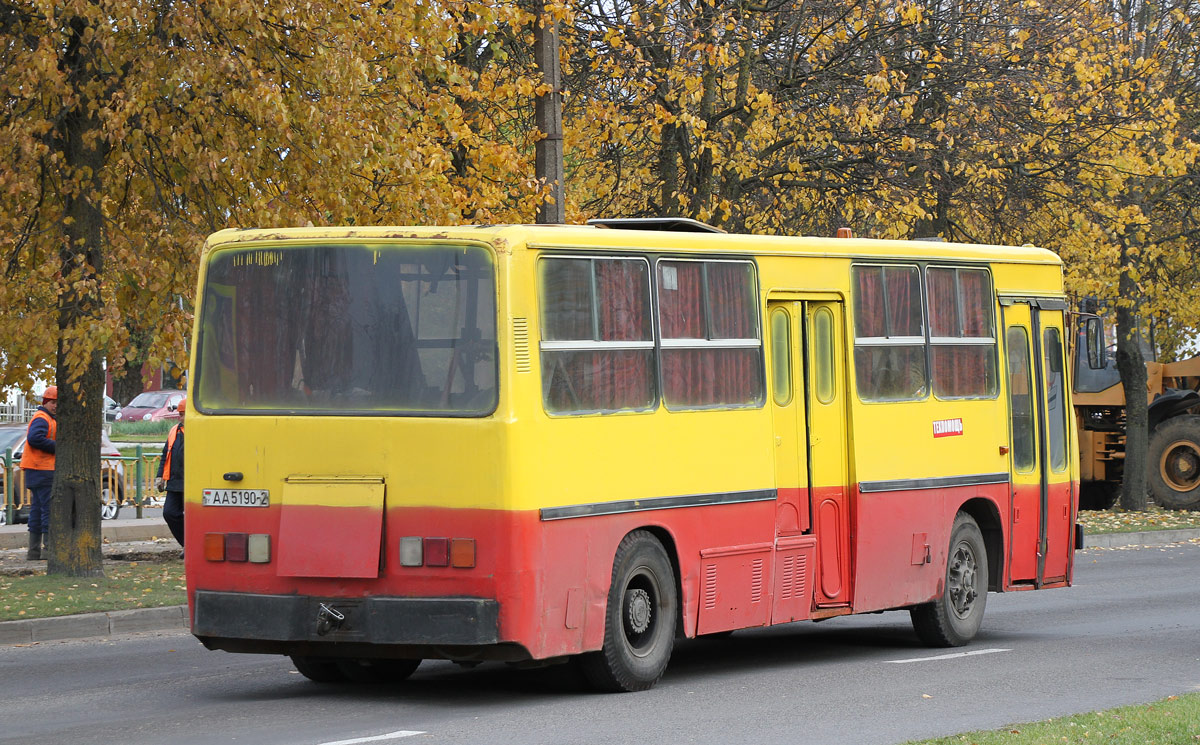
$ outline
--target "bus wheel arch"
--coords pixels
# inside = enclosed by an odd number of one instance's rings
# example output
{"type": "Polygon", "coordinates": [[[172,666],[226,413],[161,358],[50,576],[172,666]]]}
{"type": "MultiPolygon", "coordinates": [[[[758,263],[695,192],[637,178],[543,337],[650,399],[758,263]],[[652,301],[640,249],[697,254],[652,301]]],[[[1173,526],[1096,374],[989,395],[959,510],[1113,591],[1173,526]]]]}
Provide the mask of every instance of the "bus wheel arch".
{"type": "Polygon", "coordinates": [[[677,563],[662,541],[661,530],[637,529],[625,535],[615,551],[611,582],[605,608],[604,641],[601,650],[583,654],[578,659],[581,670],[592,686],[600,690],[614,692],[646,690],[652,687],[663,675],[672,652],[680,615],[680,600],[677,563]]]}
{"type": "Polygon", "coordinates": [[[999,592],[1003,590],[1004,564],[1004,532],[998,508],[994,502],[984,498],[975,498],[965,503],[959,508],[959,512],[968,514],[975,522],[982,534],[987,556],[988,576],[987,587],[990,592],[999,592]]]}
{"type": "Polygon", "coordinates": [[[929,646],[942,647],[966,645],[976,634],[981,624],[987,601],[987,552],[982,532],[975,520],[968,512],[960,511],[955,518],[949,541],[945,580],[941,594],[931,601],[910,608],[912,624],[919,638],[929,646]]]}

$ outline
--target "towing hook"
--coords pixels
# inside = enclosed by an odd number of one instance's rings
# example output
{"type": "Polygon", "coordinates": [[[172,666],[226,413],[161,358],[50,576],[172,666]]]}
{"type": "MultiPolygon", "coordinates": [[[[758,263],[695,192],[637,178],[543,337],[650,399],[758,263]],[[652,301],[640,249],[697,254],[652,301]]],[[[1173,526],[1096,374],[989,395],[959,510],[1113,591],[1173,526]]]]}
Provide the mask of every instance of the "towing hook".
{"type": "Polygon", "coordinates": [[[323,603],[320,603],[317,617],[316,632],[319,636],[323,636],[332,631],[337,631],[345,620],[345,615],[333,608],[323,603]]]}

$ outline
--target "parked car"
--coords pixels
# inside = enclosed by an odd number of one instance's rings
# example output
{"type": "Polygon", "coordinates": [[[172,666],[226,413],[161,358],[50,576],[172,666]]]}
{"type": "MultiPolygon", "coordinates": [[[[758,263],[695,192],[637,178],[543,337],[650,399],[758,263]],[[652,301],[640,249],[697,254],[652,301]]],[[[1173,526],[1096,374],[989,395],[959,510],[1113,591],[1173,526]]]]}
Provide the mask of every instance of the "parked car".
{"type": "Polygon", "coordinates": [[[104,397],[104,417],[105,421],[115,421],[122,407],[121,407],[117,401],[106,395],[104,397]]]}
{"type": "Polygon", "coordinates": [[[155,421],[180,418],[176,406],[185,396],[185,391],[165,389],[166,390],[147,391],[138,395],[116,415],[116,421],[126,422],[133,421],[155,421]]]}
{"type": "MultiPolygon", "coordinates": [[[[124,466],[119,449],[113,444],[106,433],[101,431],[101,518],[107,520],[114,519],[118,516],[123,502],[124,490],[124,466]]],[[[13,450],[12,475],[15,484],[23,484],[20,474],[19,462],[25,443],[27,424],[15,424],[11,425],[0,425],[0,459],[7,447],[13,450]]],[[[21,499],[22,504],[14,513],[14,523],[27,523],[29,508],[27,499],[21,499]]],[[[7,522],[7,509],[0,495],[0,524],[7,522]]],[[[4,470],[0,463],[0,471],[4,470]]]]}

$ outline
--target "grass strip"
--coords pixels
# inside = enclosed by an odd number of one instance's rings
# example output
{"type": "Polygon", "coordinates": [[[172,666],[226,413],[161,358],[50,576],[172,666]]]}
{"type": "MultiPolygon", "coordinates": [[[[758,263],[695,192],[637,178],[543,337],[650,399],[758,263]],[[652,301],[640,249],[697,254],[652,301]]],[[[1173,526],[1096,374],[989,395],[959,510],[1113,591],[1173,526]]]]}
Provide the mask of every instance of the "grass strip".
{"type": "Polygon", "coordinates": [[[1127,511],[1117,508],[1100,511],[1080,511],[1078,521],[1084,525],[1086,533],[1094,535],[1101,534],[1192,528],[1200,528],[1200,512],[1168,510],[1152,505],[1146,512],[1127,511]]]}
{"type": "Polygon", "coordinates": [[[1101,745],[1194,745],[1200,741],[1200,693],[1172,696],[1157,702],[1010,726],[997,730],[975,732],[935,739],[914,741],[907,745],[1101,745]]]}
{"type": "Polygon", "coordinates": [[[106,565],[106,576],[102,578],[51,577],[43,573],[23,576],[0,576],[0,621],[50,617],[84,613],[178,605],[186,602],[184,568],[181,559],[167,562],[135,562],[106,565]]]}

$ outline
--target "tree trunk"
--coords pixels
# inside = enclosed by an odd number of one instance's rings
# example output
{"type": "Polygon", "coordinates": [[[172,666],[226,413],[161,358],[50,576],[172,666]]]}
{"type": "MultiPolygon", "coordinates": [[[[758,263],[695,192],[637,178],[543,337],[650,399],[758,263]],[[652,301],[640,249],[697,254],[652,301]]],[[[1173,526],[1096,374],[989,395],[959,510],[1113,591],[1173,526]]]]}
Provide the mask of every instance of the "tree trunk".
{"type": "Polygon", "coordinates": [[[105,160],[104,131],[85,91],[98,75],[98,51],[84,19],[76,17],[68,22],[72,34],[59,64],[79,96],[63,117],[55,133],[55,144],[63,155],[64,175],[71,183],[65,197],[63,239],[59,253],[62,281],[59,287],[57,377],[59,401],[56,443],[55,479],[51,498],[48,573],[76,576],[102,576],[100,470],[100,434],[103,418],[103,353],[85,331],[104,307],[99,288],[102,268],[103,216],[97,198],[102,193],[99,176],[105,160]]]}
{"type": "MultiPolygon", "coordinates": [[[[1142,349],[1135,306],[1118,306],[1116,327],[1117,339],[1116,365],[1121,377],[1126,405],[1126,438],[1122,490],[1120,500],[1121,507],[1128,510],[1145,511],[1148,507],[1147,489],[1148,431],[1148,377],[1142,349]]],[[[1136,282],[1131,275],[1127,248],[1123,244],[1121,252],[1121,273],[1118,286],[1120,299],[1132,299],[1138,296],[1136,282]]]]}

